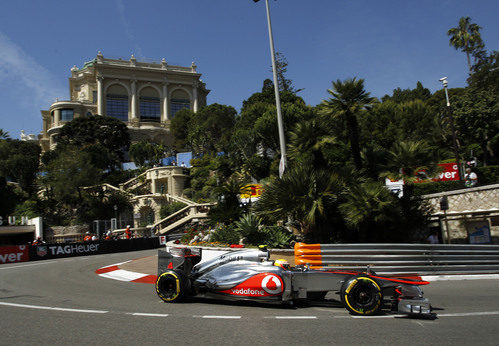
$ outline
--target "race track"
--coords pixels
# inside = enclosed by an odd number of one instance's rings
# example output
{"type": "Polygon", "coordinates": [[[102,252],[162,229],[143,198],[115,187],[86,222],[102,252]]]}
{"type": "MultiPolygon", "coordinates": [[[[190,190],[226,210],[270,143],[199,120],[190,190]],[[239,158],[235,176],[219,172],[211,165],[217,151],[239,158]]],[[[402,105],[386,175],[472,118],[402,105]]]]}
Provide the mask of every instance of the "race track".
{"type": "Polygon", "coordinates": [[[206,345],[223,344],[252,345],[269,344],[280,345],[369,344],[438,344],[442,345],[475,344],[496,345],[499,334],[499,280],[439,281],[425,287],[425,295],[437,309],[438,319],[433,321],[404,318],[395,318],[391,315],[357,318],[349,315],[344,308],[329,304],[296,308],[245,303],[223,303],[200,299],[180,304],[165,304],[156,296],[153,285],[118,281],[100,277],[94,273],[97,268],[155,254],[156,250],[0,265],[0,345],[27,344],[105,344],[109,345],[138,344],[201,344],[206,345]]]}

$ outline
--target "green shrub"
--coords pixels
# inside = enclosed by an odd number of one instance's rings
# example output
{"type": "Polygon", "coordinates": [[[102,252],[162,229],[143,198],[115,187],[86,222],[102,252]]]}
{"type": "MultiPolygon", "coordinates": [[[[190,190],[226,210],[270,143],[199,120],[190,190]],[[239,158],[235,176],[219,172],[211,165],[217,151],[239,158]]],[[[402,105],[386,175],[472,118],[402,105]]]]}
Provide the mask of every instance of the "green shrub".
{"type": "Polygon", "coordinates": [[[249,213],[244,215],[237,221],[235,223],[236,230],[244,237],[247,237],[252,234],[258,232],[261,224],[261,219],[255,215],[251,213],[249,213]]]}
{"type": "Polygon", "coordinates": [[[292,234],[288,231],[282,227],[278,226],[262,226],[258,231],[250,233],[246,238],[247,244],[252,245],[266,245],[271,248],[285,248],[289,247],[290,243],[293,238],[292,234]]]}
{"type": "Polygon", "coordinates": [[[440,182],[436,182],[422,183],[414,184],[414,195],[419,195],[417,196],[436,193],[455,190],[465,189],[464,182],[458,181],[442,181],[440,182]]]}
{"type": "Polygon", "coordinates": [[[241,238],[241,234],[231,225],[220,225],[216,230],[211,236],[210,242],[217,242],[231,244],[239,244],[240,238],[241,238]]]}

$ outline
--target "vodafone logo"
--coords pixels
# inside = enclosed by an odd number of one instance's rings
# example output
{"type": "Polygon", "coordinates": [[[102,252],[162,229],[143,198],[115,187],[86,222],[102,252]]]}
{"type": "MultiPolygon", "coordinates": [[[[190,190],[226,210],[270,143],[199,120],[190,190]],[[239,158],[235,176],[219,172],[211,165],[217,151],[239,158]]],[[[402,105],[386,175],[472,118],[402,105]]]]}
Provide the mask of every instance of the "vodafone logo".
{"type": "Polygon", "coordinates": [[[261,273],[253,276],[244,281],[238,285],[228,290],[219,291],[223,293],[235,296],[256,297],[265,297],[279,295],[283,292],[284,285],[282,279],[277,275],[270,273],[261,273]]]}
{"type": "Polygon", "coordinates": [[[265,276],[262,281],[262,287],[267,293],[272,294],[277,294],[282,292],[282,283],[280,278],[275,275],[270,274],[270,275],[265,276]]]}

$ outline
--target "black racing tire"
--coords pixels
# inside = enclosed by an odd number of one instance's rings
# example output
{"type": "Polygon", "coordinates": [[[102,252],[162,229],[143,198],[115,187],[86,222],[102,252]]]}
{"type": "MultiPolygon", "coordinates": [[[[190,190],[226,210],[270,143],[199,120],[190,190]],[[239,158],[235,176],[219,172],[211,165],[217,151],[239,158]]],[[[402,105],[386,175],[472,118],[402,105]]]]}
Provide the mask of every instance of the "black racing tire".
{"type": "Polygon", "coordinates": [[[360,275],[358,276],[354,276],[345,281],[342,286],[340,292],[341,300],[345,308],[353,315],[368,316],[379,314],[383,306],[383,294],[380,286],[376,280],[367,276],[360,275]]]}
{"type": "Polygon", "coordinates": [[[185,297],[186,293],[186,278],[180,273],[173,270],[169,270],[159,275],[156,281],[156,291],[158,295],[164,302],[173,303],[181,301],[185,297]]]}

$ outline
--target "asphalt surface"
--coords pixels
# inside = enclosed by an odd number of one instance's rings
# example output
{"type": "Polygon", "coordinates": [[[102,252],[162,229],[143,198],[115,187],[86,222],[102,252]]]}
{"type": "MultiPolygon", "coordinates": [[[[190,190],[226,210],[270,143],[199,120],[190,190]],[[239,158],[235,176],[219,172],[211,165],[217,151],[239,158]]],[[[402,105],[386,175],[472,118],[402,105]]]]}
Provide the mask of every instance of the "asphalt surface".
{"type": "Polygon", "coordinates": [[[432,321],[404,318],[394,318],[391,314],[369,318],[353,318],[343,308],[330,303],[317,306],[294,308],[246,303],[231,303],[197,299],[182,304],[165,304],[156,296],[153,285],[116,281],[97,276],[94,271],[101,267],[133,259],[155,255],[155,250],[3,265],[0,267],[0,345],[24,344],[111,344],[179,344],[191,343],[208,345],[223,344],[253,345],[266,344],[288,345],[361,344],[436,344],[445,345],[476,344],[497,345],[499,333],[499,280],[439,281],[425,287],[425,295],[437,309],[438,319],[432,321]]]}

